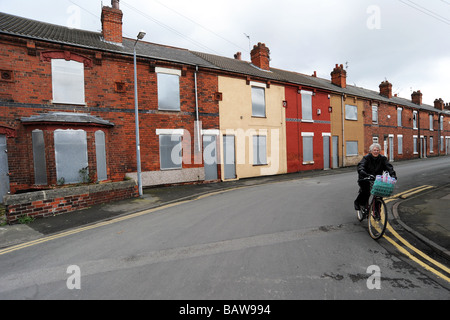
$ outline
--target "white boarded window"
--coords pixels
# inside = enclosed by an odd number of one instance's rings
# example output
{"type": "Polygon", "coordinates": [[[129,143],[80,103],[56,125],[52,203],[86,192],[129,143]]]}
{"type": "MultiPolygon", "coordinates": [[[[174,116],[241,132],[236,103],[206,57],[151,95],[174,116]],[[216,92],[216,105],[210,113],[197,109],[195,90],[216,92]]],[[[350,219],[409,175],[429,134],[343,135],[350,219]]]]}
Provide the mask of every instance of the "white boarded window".
{"type": "Polygon", "coordinates": [[[161,68],[156,68],[157,76],[158,98],[158,110],[176,111],[180,111],[180,78],[181,72],[180,70],[161,68]]]}
{"type": "Polygon", "coordinates": [[[160,134],[159,137],[160,161],[161,170],[176,169],[182,169],[182,148],[181,135],[175,134],[160,134]]]}
{"type": "Polygon", "coordinates": [[[252,86],[251,88],[252,104],[252,116],[257,117],[265,117],[266,115],[265,94],[265,89],[261,87],[252,86]]]}
{"type": "Polygon", "coordinates": [[[433,137],[430,137],[430,143],[429,150],[430,148],[430,153],[434,153],[434,147],[433,145],[434,141],[433,137]]]}
{"type": "Polygon", "coordinates": [[[303,155],[303,164],[309,164],[314,163],[313,148],[313,143],[314,133],[308,132],[302,132],[303,155]]]}
{"type": "Polygon", "coordinates": [[[413,111],[413,129],[417,129],[417,111],[413,111]]]}
{"type": "Polygon", "coordinates": [[[35,185],[46,185],[47,183],[46,161],[45,156],[45,148],[44,135],[42,130],[33,130],[32,134],[33,156],[34,165],[35,185]]]}
{"type": "Polygon", "coordinates": [[[84,64],[73,60],[69,61],[62,59],[52,59],[52,78],[53,100],[54,103],[81,104],[85,104],[85,93],[84,70],[84,64]]]}
{"type": "Polygon", "coordinates": [[[71,130],[73,129],[65,130],[57,129],[54,133],[55,154],[56,164],[57,179],[59,183],[74,183],[83,182],[83,177],[80,173],[80,170],[88,167],[87,140],[86,137],[86,132],[83,130],[71,130]]]}
{"type": "Polygon", "coordinates": [[[357,106],[351,105],[346,105],[345,108],[345,119],[350,120],[357,120],[357,106]]]}
{"type": "Polygon", "coordinates": [[[413,136],[413,152],[414,154],[418,154],[418,147],[417,149],[418,138],[417,136],[413,136]]]}
{"type": "Polygon", "coordinates": [[[302,120],[313,120],[312,117],[312,92],[308,91],[303,91],[302,89],[301,93],[302,107],[302,120]]]}
{"type": "Polygon", "coordinates": [[[358,141],[346,141],[346,155],[349,156],[357,156],[358,154],[358,141]]]}
{"type": "Polygon", "coordinates": [[[398,154],[403,154],[403,135],[399,135],[397,136],[398,140],[398,144],[397,142],[398,148],[398,154]]]}
{"type": "Polygon", "coordinates": [[[96,159],[97,163],[96,162],[97,168],[97,177],[98,181],[102,181],[107,180],[107,174],[106,157],[105,136],[104,132],[100,130],[99,130],[95,132],[96,159]]]}
{"type": "Polygon", "coordinates": [[[253,136],[253,164],[256,165],[266,165],[267,163],[267,151],[266,140],[266,136],[253,136]]]}
{"type": "Polygon", "coordinates": [[[378,107],[377,105],[373,105],[372,108],[372,122],[376,124],[378,123],[378,107]]]}

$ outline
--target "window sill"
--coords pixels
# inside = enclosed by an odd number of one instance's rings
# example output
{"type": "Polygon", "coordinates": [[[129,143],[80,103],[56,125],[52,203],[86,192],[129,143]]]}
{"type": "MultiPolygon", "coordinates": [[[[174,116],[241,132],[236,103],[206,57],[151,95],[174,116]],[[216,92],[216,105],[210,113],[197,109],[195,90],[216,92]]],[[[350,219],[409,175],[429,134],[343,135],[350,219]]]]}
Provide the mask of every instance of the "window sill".
{"type": "Polygon", "coordinates": [[[82,103],[74,102],[69,102],[55,101],[53,100],[52,99],[51,104],[66,105],[84,106],[86,107],[87,106],[86,102],[82,103]]]}
{"type": "Polygon", "coordinates": [[[167,112],[181,112],[181,109],[162,109],[158,108],[158,111],[167,112]]]}
{"type": "Polygon", "coordinates": [[[182,167],[178,167],[176,168],[160,168],[160,171],[167,171],[178,170],[182,170],[182,167]]]}
{"type": "Polygon", "coordinates": [[[310,165],[314,164],[314,161],[305,161],[307,162],[302,162],[303,165],[310,165]]]}
{"type": "Polygon", "coordinates": [[[265,119],[268,117],[266,116],[262,116],[252,115],[252,118],[265,119]]]}

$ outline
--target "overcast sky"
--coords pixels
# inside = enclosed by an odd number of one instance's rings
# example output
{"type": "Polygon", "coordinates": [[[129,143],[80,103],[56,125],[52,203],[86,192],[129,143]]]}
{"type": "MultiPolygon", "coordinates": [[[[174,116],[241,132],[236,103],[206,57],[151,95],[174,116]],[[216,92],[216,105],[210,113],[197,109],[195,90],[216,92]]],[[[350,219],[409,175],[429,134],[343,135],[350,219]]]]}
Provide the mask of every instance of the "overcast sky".
{"type": "MultiPolygon", "coordinates": [[[[378,85],[386,79],[393,84],[393,92],[404,98],[410,99],[412,91],[421,90],[424,103],[433,105],[435,98],[441,98],[450,103],[450,0],[249,0],[120,0],[120,7],[124,14],[123,29],[124,36],[134,38],[141,29],[147,32],[145,41],[231,57],[240,50],[244,60],[249,60],[249,47],[259,42],[264,42],[271,52],[271,66],[310,75],[316,70],[319,77],[330,79],[330,72],[337,63],[347,65],[347,83],[378,91],[378,85]]],[[[0,0],[0,11],[45,22],[94,31],[101,31],[100,20],[102,1],[98,0],[0,0]]],[[[103,0],[104,5],[111,5],[111,0],[103,0]]]]}

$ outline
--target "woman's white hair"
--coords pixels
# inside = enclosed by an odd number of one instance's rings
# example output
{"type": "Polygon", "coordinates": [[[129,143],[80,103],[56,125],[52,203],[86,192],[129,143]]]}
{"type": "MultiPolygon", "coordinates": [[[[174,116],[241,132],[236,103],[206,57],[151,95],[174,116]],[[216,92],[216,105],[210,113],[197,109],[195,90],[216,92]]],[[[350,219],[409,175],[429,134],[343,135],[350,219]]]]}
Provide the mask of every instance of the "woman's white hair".
{"type": "Polygon", "coordinates": [[[375,148],[375,147],[379,149],[381,152],[381,145],[377,143],[372,143],[374,144],[370,145],[369,150],[369,152],[372,152],[373,148],[375,148]]]}

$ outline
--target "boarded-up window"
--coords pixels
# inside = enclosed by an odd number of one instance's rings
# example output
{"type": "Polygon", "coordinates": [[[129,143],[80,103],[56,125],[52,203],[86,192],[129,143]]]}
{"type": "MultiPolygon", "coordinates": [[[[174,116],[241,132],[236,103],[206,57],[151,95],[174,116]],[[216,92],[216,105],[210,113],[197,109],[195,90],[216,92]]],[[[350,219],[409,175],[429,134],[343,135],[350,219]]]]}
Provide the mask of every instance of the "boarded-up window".
{"type": "Polygon", "coordinates": [[[252,116],[257,117],[264,117],[266,116],[265,95],[265,89],[260,87],[252,87],[251,89],[252,103],[252,116]]]}
{"type": "Polygon", "coordinates": [[[256,165],[266,165],[267,163],[267,151],[266,140],[266,136],[253,136],[253,164],[256,165]]]}
{"type": "Polygon", "coordinates": [[[103,131],[99,130],[95,132],[96,157],[97,163],[97,177],[98,181],[108,180],[107,179],[107,175],[106,156],[105,139],[105,135],[103,131]]]}
{"type": "Polygon", "coordinates": [[[67,61],[63,59],[52,59],[52,78],[53,98],[53,102],[58,103],[81,104],[85,104],[84,73],[84,64],[76,61],[67,61]]]}
{"type": "Polygon", "coordinates": [[[158,73],[157,77],[158,85],[158,106],[159,110],[180,111],[180,92],[179,77],[178,75],[162,73],[158,73]]]}
{"type": "Polygon", "coordinates": [[[162,170],[167,169],[182,169],[182,150],[181,135],[171,134],[159,134],[160,154],[160,165],[162,170]]]}
{"type": "Polygon", "coordinates": [[[76,183],[84,181],[80,171],[81,170],[88,167],[87,143],[86,136],[86,132],[83,130],[63,130],[59,129],[54,132],[55,153],[57,177],[59,183],[76,183]]]}
{"type": "Polygon", "coordinates": [[[45,148],[44,135],[42,130],[33,130],[32,134],[33,156],[34,165],[35,185],[46,185],[47,183],[46,161],[45,156],[45,148]]]}

